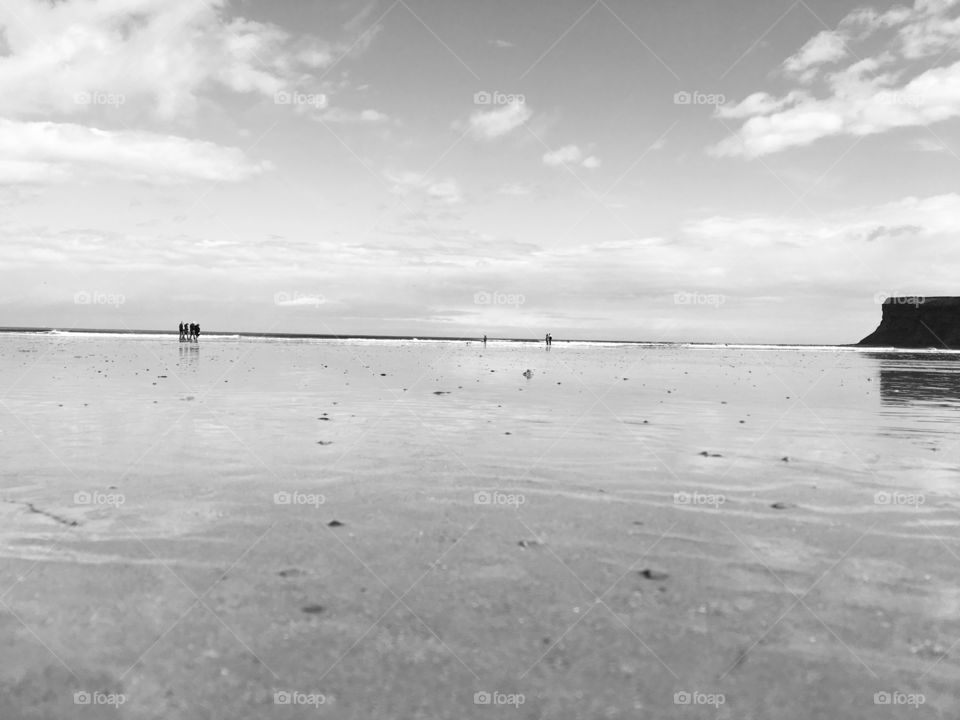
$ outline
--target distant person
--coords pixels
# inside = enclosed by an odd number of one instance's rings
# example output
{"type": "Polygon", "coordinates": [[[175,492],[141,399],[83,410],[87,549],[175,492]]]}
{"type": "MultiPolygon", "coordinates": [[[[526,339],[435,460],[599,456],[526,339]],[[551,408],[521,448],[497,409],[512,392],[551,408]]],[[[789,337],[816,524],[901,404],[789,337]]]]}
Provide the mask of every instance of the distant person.
{"type": "Polygon", "coordinates": [[[195,323],[194,328],[194,336],[195,342],[198,342],[199,337],[200,333],[200,325],[195,323]]]}
{"type": "Polygon", "coordinates": [[[486,346],[487,342],[487,337],[485,334],[483,337],[483,341],[482,341],[484,346],[486,346]]]}
{"type": "Polygon", "coordinates": [[[182,321],[179,325],[179,342],[183,342],[184,340],[184,324],[182,321]]]}

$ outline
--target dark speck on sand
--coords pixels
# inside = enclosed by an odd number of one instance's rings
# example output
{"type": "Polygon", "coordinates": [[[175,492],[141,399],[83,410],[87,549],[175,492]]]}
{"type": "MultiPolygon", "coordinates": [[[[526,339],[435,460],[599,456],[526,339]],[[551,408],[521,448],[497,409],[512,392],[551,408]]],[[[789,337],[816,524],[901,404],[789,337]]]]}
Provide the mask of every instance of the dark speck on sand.
{"type": "Polygon", "coordinates": [[[302,612],[309,614],[317,614],[321,613],[325,611],[325,607],[321,605],[317,604],[312,604],[302,608],[302,612]]]}
{"type": "Polygon", "coordinates": [[[653,570],[648,568],[638,572],[639,574],[646,579],[653,580],[664,580],[669,577],[667,573],[661,571],[653,570]]]}
{"type": "Polygon", "coordinates": [[[345,524],[337,520],[333,520],[328,523],[328,527],[340,527],[344,525],[345,524]]]}

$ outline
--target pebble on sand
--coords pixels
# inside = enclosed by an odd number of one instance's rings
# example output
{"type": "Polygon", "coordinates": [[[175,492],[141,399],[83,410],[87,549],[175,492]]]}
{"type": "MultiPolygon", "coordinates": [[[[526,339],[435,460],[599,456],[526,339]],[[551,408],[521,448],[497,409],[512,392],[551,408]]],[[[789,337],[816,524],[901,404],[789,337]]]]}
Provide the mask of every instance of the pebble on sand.
{"type": "Polygon", "coordinates": [[[325,611],[325,607],[321,605],[317,604],[312,604],[302,608],[302,612],[309,614],[317,614],[321,613],[325,611]]]}
{"type": "Polygon", "coordinates": [[[328,527],[340,527],[344,525],[345,524],[335,519],[327,523],[328,527]]]}
{"type": "Polygon", "coordinates": [[[648,568],[638,572],[639,574],[646,579],[655,580],[665,580],[670,576],[666,573],[661,571],[653,570],[648,568]]]}

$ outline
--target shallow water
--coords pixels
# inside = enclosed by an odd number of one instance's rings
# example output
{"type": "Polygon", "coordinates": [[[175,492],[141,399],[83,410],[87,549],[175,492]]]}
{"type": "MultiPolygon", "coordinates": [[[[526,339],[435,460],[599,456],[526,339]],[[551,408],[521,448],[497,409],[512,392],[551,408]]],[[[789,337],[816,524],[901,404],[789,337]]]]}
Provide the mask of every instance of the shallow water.
{"type": "MultiPolygon", "coordinates": [[[[834,697],[822,716],[897,717],[868,701],[875,691],[925,690],[930,699],[916,717],[956,707],[948,687],[959,679],[957,656],[958,476],[960,354],[832,349],[555,344],[552,349],[527,344],[208,338],[193,346],[170,338],[0,334],[0,516],[0,581],[15,578],[7,599],[25,625],[9,624],[10,641],[42,667],[44,655],[72,652],[38,590],[71,567],[106,567],[113,598],[133,598],[123,573],[176,568],[178,577],[228,567],[247,581],[224,610],[239,627],[260,628],[241,606],[271,607],[277,598],[250,579],[291,564],[310,565],[300,524],[349,517],[345,564],[404,588],[430,570],[445,547],[479,524],[487,540],[464,544],[461,573],[419,598],[440,646],[431,648],[459,669],[502,665],[508,643],[530,639],[537,672],[499,680],[539,698],[525,709],[567,718],[550,704],[560,682],[582,684],[599,700],[580,709],[625,718],[642,708],[678,711],[669,701],[627,693],[617,680],[549,664],[565,620],[548,632],[518,626],[499,627],[514,611],[490,606],[484,587],[517,606],[536,597],[545,618],[572,612],[577,582],[596,592],[648,562],[670,567],[672,603],[661,606],[615,588],[616,612],[628,625],[650,612],[667,635],[643,636],[661,662],[648,657],[629,673],[665,674],[656,687],[726,689],[741,717],[759,717],[781,687],[801,704],[777,717],[816,717],[810,698],[834,697]],[[523,498],[523,506],[495,516],[473,494],[496,491],[523,498]],[[322,493],[323,507],[277,505],[275,492],[322,493]],[[826,690],[790,668],[831,666],[826,690]],[[466,602],[478,612],[452,625],[450,603],[466,602]],[[35,621],[48,628],[41,645],[24,628],[35,621]],[[787,615],[805,593],[808,617],[787,615]],[[737,664],[748,653],[768,653],[763,662],[737,664]],[[516,559],[519,537],[538,540],[516,559]],[[529,548],[548,548],[533,566],[529,548]]],[[[121,640],[99,660],[107,676],[133,691],[152,676],[135,659],[172,621],[158,608],[154,633],[121,640]]],[[[341,717],[387,717],[346,676],[337,679],[341,717]]],[[[276,668],[296,641],[261,627],[245,648],[276,668]]],[[[418,707],[412,695],[389,706],[412,717],[453,715],[458,701],[418,707]]],[[[381,645],[365,662],[385,663],[385,674],[403,652],[381,645]]],[[[345,651],[367,625],[343,618],[345,651]]],[[[82,584],[70,602],[86,607],[101,590],[82,584]]],[[[593,628],[612,653],[617,628],[593,628]]],[[[343,590],[342,603],[361,615],[364,602],[343,590]]],[[[577,651],[603,655],[586,636],[577,651]]],[[[191,600],[164,584],[173,605],[191,600]]],[[[397,642],[407,627],[400,620],[395,633],[379,642],[397,642]]],[[[167,682],[188,682],[168,668],[167,682]]],[[[615,652],[645,655],[642,646],[615,652]]],[[[145,705],[128,716],[150,716],[145,705]]]]}

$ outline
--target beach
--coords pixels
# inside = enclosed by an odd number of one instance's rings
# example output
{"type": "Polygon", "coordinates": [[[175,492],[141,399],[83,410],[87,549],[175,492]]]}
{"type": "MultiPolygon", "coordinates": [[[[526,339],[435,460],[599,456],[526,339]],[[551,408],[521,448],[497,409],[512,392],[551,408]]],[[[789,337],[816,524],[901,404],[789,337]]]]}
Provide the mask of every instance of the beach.
{"type": "Polygon", "coordinates": [[[960,615],[957,470],[960,417],[960,354],[831,348],[556,343],[548,350],[540,343],[269,339],[205,336],[197,343],[178,343],[175,336],[0,333],[0,655],[0,718],[711,718],[941,718],[958,714],[960,615]]]}

